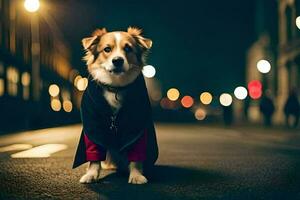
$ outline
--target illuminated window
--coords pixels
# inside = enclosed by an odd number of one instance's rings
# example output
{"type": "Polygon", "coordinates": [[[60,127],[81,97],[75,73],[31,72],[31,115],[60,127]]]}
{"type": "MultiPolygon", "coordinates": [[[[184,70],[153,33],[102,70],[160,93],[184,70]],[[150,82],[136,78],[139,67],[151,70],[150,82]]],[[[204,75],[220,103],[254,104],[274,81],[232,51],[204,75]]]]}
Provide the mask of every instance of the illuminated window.
{"type": "Polygon", "coordinates": [[[18,92],[19,73],[17,69],[13,67],[11,67],[11,66],[7,68],[7,86],[8,94],[12,96],[17,96],[18,92]]]}
{"type": "MultiPolygon", "coordinates": [[[[4,71],[4,67],[2,62],[0,62],[0,96],[3,96],[5,89],[4,81],[3,77],[4,71]]],[[[0,2],[1,4],[1,0],[0,2]]]]}
{"type": "Polygon", "coordinates": [[[23,88],[23,99],[28,100],[30,96],[30,84],[31,80],[30,75],[28,72],[24,72],[23,74],[22,72],[21,81],[23,88]]]}
{"type": "Polygon", "coordinates": [[[4,81],[1,77],[0,79],[0,96],[3,96],[4,92],[4,81]]]}

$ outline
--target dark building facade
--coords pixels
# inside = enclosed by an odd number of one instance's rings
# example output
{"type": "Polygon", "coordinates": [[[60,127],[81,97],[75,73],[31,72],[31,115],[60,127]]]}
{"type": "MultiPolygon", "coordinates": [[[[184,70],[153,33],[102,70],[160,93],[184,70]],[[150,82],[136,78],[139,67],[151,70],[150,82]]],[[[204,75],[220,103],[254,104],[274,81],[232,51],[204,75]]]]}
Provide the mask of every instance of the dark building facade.
{"type": "Polygon", "coordinates": [[[69,50],[64,42],[54,20],[48,15],[42,13],[44,12],[30,13],[25,10],[23,5],[23,1],[15,0],[0,0],[0,125],[0,132],[10,131],[20,129],[36,128],[75,122],[79,120],[78,107],[81,92],[74,85],[74,79],[79,73],[71,67],[69,50]]]}
{"type": "MultiPolygon", "coordinates": [[[[268,90],[274,102],[276,109],[273,121],[278,124],[282,124],[284,121],[284,105],[291,90],[296,90],[300,95],[300,17],[300,0],[256,0],[257,5],[256,14],[257,39],[249,49],[247,55],[246,78],[247,82],[254,80],[260,80],[263,84],[264,93],[267,89],[268,90]],[[268,60],[272,66],[270,73],[262,74],[257,69],[257,62],[262,59],[268,60]]],[[[249,108],[250,112],[250,120],[254,121],[258,121],[262,118],[259,115],[259,100],[252,100],[249,108]]]]}

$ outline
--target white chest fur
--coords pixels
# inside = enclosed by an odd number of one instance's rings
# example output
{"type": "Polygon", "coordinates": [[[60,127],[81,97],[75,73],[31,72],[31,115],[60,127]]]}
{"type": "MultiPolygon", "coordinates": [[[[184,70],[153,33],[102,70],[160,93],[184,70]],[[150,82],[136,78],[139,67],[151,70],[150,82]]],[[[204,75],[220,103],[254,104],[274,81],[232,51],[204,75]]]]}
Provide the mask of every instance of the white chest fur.
{"type": "Polygon", "coordinates": [[[103,96],[104,94],[104,96],[106,100],[112,108],[114,112],[114,113],[119,112],[117,111],[121,108],[123,99],[123,94],[121,92],[116,94],[116,93],[106,90],[105,89],[103,96]]]}

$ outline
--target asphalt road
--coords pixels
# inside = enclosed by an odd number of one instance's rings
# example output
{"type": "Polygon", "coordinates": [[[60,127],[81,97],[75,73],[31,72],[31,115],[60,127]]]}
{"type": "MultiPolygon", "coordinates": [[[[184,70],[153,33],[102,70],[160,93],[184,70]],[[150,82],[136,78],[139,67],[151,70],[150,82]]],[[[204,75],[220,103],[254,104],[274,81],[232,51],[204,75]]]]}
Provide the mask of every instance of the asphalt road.
{"type": "Polygon", "coordinates": [[[81,127],[78,125],[18,133],[0,137],[0,199],[7,199],[132,199],[236,199],[300,199],[300,132],[281,129],[269,129],[245,127],[232,128],[192,125],[156,124],[160,149],[160,155],[156,167],[151,176],[147,185],[127,185],[127,176],[114,173],[110,171],[103,172],[104,178],[98,183],[87,185],[80,184],[79,179],[85,170],[86,166],[72,170],[71,166],[81,127]],[[53,143],[55,147],[51,146],[52,150],[57,147],[56,152],[43,152],[53,143]],[[27,154],[21,151],[32,150],[38,148],[38,154],[34,151],[27,154]],[[25,156],[37,156],[34,158],[21,158],[25,156]]]}

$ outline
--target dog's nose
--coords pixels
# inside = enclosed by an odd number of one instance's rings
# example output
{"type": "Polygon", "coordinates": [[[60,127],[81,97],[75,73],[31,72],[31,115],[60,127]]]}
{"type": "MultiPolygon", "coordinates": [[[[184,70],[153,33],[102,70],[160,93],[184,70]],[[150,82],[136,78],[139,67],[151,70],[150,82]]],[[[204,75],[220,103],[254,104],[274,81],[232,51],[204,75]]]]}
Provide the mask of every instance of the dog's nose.
{"type": "Polygon", "coordinates": [[[124,63],[124,59],[121,57],[116,57],[112,59],[112,62],[115,67],[122,67],[124,63]]]}

